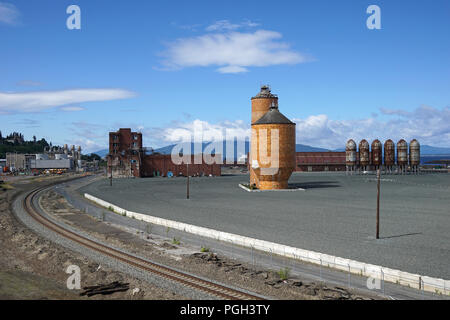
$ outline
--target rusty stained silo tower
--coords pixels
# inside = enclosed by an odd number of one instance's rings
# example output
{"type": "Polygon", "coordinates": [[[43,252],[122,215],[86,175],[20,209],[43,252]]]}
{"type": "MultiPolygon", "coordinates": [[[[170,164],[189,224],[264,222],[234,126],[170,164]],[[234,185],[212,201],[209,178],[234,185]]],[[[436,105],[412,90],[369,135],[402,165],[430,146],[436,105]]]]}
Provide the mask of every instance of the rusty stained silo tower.
{"type": "Polygon", "coordinates": [[[395,165],[395,146],[394,142],[390,139],[389,139],[385,142],[384,147],[384,163],[386,172],[392,173],[393,168],[395,165]]]}
{"type": "Polygon", "coordinates": [[[414,139],[410,142],[409,149],[409,162],[411,169],[412,172],[417,174],[419,172],[420,158],[420,146],[419,142],[415,139],[414,139]]]}
{"type": "MultiPolygon", "coordinates": [[[[251,116],[251,124],[255,123],[259,119],[270,110],[271,106],[274,104],[278,107],[278,97],[271,93],[271,88],[267,85],[262,85],[259,93],[255,96],[251,98],[252,109],[251,116]]],[[[251,166],[252,152],[250,149],[250,155],[249,159],[250,167],[250,185],[257,185],[257,181],[255,173],[251,166]]]]}
{"type": "Polygon", "coordinates": [[[351,174],[355,171],[357,158],[356,153],[357,155],[357,148],[356,144],[354,140],[350,139],[346,144],[346,172],[351,174]]]}
{"type": "Polygon", "coordinates": [[[407,142],[403,139],[401,139],[397,144],[397,163],[399,170],[400,173],[405,173],[408,165],[408,147],[407,142]]]}
{"type": "Polygon", "coordinates": [[[377,139],[373,141],[371,147],[371,158],[372,166],[373,164],[375,170],[379,169],[382,164],[382,146],[381,142],[377,139]]]}
{"type": "Polygon", "coordinates": [[[360,170],[365,171],[367,171],[368,167],[370,163],[369,148],[369,143],[364,139],[360,142],[359,147],[359,158],[360,170]]]}
{"type": "Polygon", "coordinates": [[[250,183],[261,190],[288,189],[288,181],[295,168],[295,124],[278,111],[277,99],[272,99],[270,109],[261,117],[252,123],[252,131],[250,156],[251,172],[252,173],[250,183]]]}

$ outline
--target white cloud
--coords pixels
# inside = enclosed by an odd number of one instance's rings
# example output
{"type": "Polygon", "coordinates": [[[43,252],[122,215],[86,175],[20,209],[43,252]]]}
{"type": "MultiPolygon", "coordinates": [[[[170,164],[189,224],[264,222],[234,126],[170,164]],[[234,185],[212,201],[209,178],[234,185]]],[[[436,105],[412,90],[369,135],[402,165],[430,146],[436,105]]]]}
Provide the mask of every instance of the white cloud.
{"type": "Polygon", "coordinates": [[[222,31],[227,30],[225,31],[235,30],[244,27],[255,27],[260,25],[260,24],[252,22],[248,20],[243,22],[239,24],[234,24],[227,20],[221,20],[217,21],[213,24],[207,27],[206,28],[205,30],[209,32],[216,31],[222,31]]]}
{"type": "Polygon", "coordinates": [[[97,142],[93,140],[84,138],[77,138],[77,139],[70,141],[69,145],[81,146],[83,154],[87,154],[93,152],[94,152],[105,149],[105,145],[97,142]]]}
{"type": "Polygon", "coordinates": [[[237,73],[248,72],[248,69],[243,67],[237,66],[225,66],[227,67],[222,67],[216,70],[219,72],[222,73],[237,73]]]}
{"type": "Polygon", "coordinates": [[[10,25],[14,25],[18,24],[18,21],[20,14],[18,10],[15,5],[7,3],[1,2],[0,3],[0,23],[2,23],[10,25]]]}
{"type": "Polygon", "coordinates": [[[156,137],[162,141],[169,143],[172,143],[184,141],[190,141],[191,137],[194,137],[203,141],[223,140],[225,138],[231,138],[236,137],[241,141],[250,135],[250,127],[241,120],[231,121],[227,121],[220,123],[214,124],[197,119],[190,122],[173,124],[169,127],[163,128],[153,128],[147,132],[149,136],[156,137]]]}
{"type": "MultiPolygon", "coordinates": [[[[408,141],[414,138],[418,139],[420,143],[435,146],[450,147],[450,107],[438,109],[427,106],[422,106],[411,112],[397,110],[392,117],[385,120],[380,119],[384,117],[370,117],[365,119],[347,120],[334,120],[325,115],[312,115],[304,119],[292,119],[296,124],[296,143],[331,149],[344,148],[347,140],[351,138],[357,141],[364,139],[371,141],[377,138],[382,141],[393,139],[395,143],[402,138],[408,141]]],[[[143,124],[137,123],[115,123],[110,127],[106,125],[81,122],[72,123],[74,135],[80,139],[74,142],[83,145],[85,150],[96,151],[107,147],[107,132],[115,130],[120,127],[129,127],[140,130],[144,136],[144,145],[157,148],[176,143],[190,141],[192,137],[196,136],[196,141],[202,141],[206,142],[234,138],[241,140],[249,139],[251,131],[249,123],[240,120],[215,123],[198,119],[191,121],[171,123],[165,127],[147,127],[143,124]]],[[[382,109],[381,113],[389,114],[391,110],[382,109]]]]}
{"type": "MultiPolygon", "coordinates": [[[[373,116],[364,119],[346,120],[334,120],[323,114],[312,115],[304,119],[292,119],[296,124],[296,143],[331,149],[344,148],[347,140],[351,138],[357,141],[364,139],[370,140],[379,139],[383,141],[391,138],[396,142],[401,139],[411,140],[415,138],[422,144],[450,147],[450,107],[446,107],[441,110],[427,106],[422,106],[411,112],[400,110],[395,111],[383,109],[381,113],[394,115],[382,121],[381,117],[373,116]]],[[[161,146],[182,141],[189,141],[195,134],[203,136],[203,141],[212,141],[225,136],[225,129],[229,135],[241,140],[250,138],[250,125],[241,120],[212,123],[198,119],[193,121],[174,123],[164,128],[154,128],[142,131],[148,144],[157,142],[161,146]]]]}
{"type": "Polygon", "coordinates": [[[450,107],[446,107],[441,110],[427,106],[422,106],[411,112],[400,110],[396,110],[380,109],[380,112],[385,115],[395,117],[384,121],[372,116],[366,119],[348,120],[333,120],[325,115],[321,115],[311,116],[305,119],[293,119],[297,124],[297,142],[327,148],[342,148],[347,140],[351,138],[357,141],[364,139],[372,140],[377,139],[383,140],[391,139],[396,142],[402,138],[408,141],[412,139],[418,139],[420,143],[435,146],[450,146],[450,107]]]}
{"type": "Polygon", "coordinates": [[[166,60],[162,62],[168,69],[178,69],[186,67],[194,67],[199,66],[203,67],[212,66],[220,67],[216,71],[223,73],[231,73],[246,72],[248,67],[260,67],[285,64],[294,64],[306,62],[310,60],[305,56],[291,49],[288,44],[280,41],[282,34],[277,32],[264,30],[258,30],[252,33],[233,32],[208,34],[196,37],[184,38],[179,39],[168,45],[168,49],[164,54],[166,60]]]}
{"type": "Polygon", "coordinates": [[[105,101],[129,98],[134,96],[134,93],[121,89],[71,89],[73,90],[50,91],[43,91],[16,93],[4,93],[0,92],[0,113],[36,112],[55,107],[60,107],[87,102],[105,101]]]}
{"type": "Polygon", "coordinates": [[[65,107],[61,107],[60,110],[67,112],[72,112],[81,111],[85,110],[85,108],[78,106],[63,106],[65,107]]]}

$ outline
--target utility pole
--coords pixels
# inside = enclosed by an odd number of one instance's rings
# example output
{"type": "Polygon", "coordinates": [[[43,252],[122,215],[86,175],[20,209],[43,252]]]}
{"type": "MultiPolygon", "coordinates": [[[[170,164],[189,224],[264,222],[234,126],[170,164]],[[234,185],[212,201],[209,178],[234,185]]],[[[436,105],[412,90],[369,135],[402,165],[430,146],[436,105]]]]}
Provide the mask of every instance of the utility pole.
{"type": "Polygon", "coordinates": [[[379,168],[377,171],[377,209],[376,228],[376,239],[379,239],[379,228],[380,210],[380,179],[381,173],[379,168]]]}
{"type": "Polygon", "coordinates": [[[189,163],[186,164],[187,170],[187,199],[189,199],[189,163]]]}
{"type": "Polygon", "coordinates": [[[113,170],[112,166],[111,164],[111,168],[110,181],[110,186],[112,186],[113,172],[112,174],[113,170]]]}

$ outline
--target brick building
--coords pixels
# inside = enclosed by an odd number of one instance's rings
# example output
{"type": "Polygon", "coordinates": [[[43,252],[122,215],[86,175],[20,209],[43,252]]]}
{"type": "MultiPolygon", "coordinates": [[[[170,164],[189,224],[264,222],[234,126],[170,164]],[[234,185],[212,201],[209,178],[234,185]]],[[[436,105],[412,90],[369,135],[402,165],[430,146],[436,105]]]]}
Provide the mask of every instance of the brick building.
{"type": "Polygon", "coordinates": [[[306,172],[319,171],[346,171],[346,152],[296,152],[296,171],[306,172]]]}
{"type": "Polygon", "coordinates": [[[137,132],[132,132],[131,129],[120,129],[118,132],[109,132],[109,153],[107,157],[108,167],[108,173],[113,175],[113,177],[141,177],[142,163],[144,152],[142,145],[142,134],[137,132]]]}
{"type": "Polygon", "coordinates": [[[152,154],[147,156],[142,145],[142,134],[137,132],[132,132],[131,129],[125,129],[121,128],[118,132],[109,132],[109,153],[107,157],[108,167],[108,174],[114,177],[142,177],[167,176],[171,171],[174,176],[182,175],[185,176],[189,173],[190,176],[197,175],[201,176],[206,175],[221,176],[221,164],[206,164],[203,159],[203,156],[200,164],[194,164],[194,155],[191,156],[191,165],[182,164],[178,165],[172,162],[171,155],[152,154]]]}

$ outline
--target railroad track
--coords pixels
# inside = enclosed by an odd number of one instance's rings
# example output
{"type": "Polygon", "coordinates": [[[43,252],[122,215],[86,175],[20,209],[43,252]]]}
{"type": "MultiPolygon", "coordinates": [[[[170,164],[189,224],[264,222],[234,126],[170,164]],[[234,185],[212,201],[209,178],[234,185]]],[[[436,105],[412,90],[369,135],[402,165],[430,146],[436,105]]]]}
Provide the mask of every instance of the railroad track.
{"type": "Polygon", "coordinates": [[[186,287],[201,291],[219,298],[229,300],[261,300],[262,298],[248,293],[206,280],[200,278],[192,275],[175,270],[169,267],[160,265],[126,253],[87,238],[63,227],[55,223],[39,213],[34,204],[34,199],[38,193],[49,187],[47,186],[35,189],[26,196],[23,201],[23,206],[26,212],[36,221],[59,235],[87,248],[137,268],[158,276],[175,282],[181,284],[186,287]]]}

